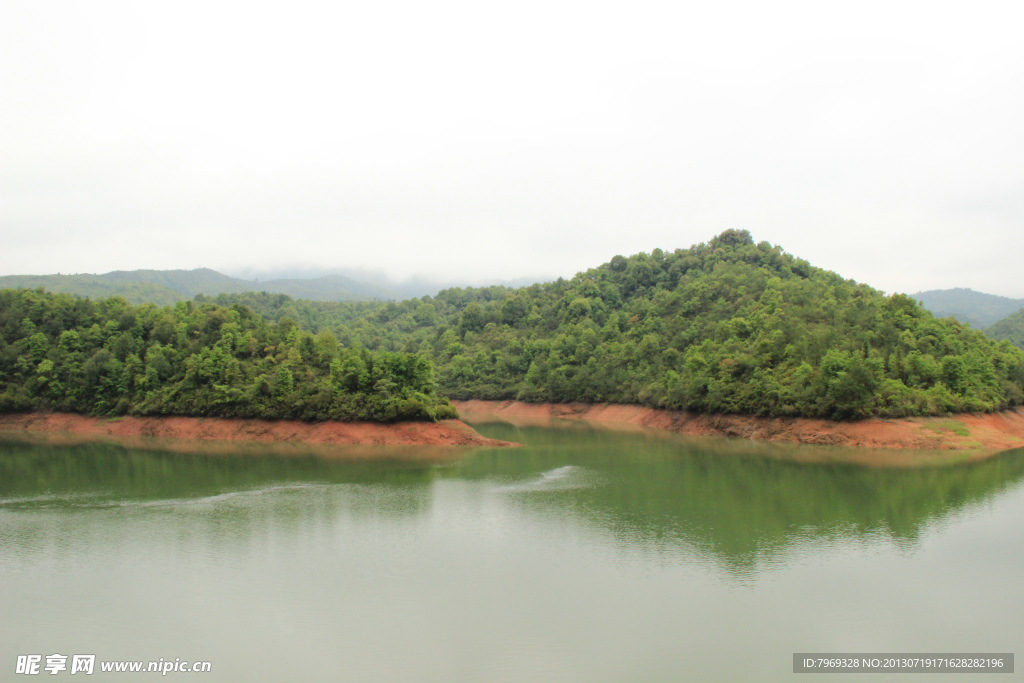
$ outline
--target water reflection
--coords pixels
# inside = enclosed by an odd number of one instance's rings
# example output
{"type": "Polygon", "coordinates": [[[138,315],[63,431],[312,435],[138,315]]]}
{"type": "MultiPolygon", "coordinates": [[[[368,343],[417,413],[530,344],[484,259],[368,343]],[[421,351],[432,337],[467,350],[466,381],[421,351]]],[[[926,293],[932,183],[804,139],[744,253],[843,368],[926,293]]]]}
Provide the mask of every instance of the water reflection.
{"type": "Polygon", "coordinates": [[[223,449],[198,453],[102,443],[0,442],[0,661],[11,662],[19,653],[96,652],[101,659],[152,660],[170,655],[214,661],[210,680],[399,681],[790,680],[789,661],[793,651],[1011,651],[1022,628],[1024,605],[1016,589],[1024,548],[1022,532],[1024,452],[943,467],[881,468],[839,462],[831,451],[821,457],[732,442],[683,440],[639,432],[483,425],[483,433],[528,444],[525,448],[434,453],[355,449],[223,449]]]}
{"type": "MultiPolygon", "coordinates": [[[[147,500],[201,497],[295,482],[385,484],[403,486],[427,483],[434,478],[436,457],[417,457],[408,449],[382,447],[374,449],[351,447],[342,450],[290,449],[283,452],[278,448],[239,446],[214,452],[174,452],[157,449],[139,449],[106,442],[88,442],[71,445],[53,445],[0,440],[0,504],[6,506],[32,504],[76,504],[77,498],[90,497],[98,501],[147,500]]],[[[454,450],[449,449],[443,454],[451,456],[454,450]]]]}
{"type": "Polygon", "coordinates": [[[213,548],[221,555],[236,550],[248,553],[247,544],[269,529],[288,534],[310,526],[330,525],[338,519],[371,520],[421,517],[432,505],[429,485],[439,472],[434,465],[444,453],[415,454],[404,448],[350,448],[342,450],[243,446],[232,449],[221,446],[203,453],[131,448],[116,443],[83,441],[68,446],[8,439],[0,442],[0,511],[21,515],[0,517],[0,551],[15,556],[40,550],[82,552],[90,545],[100,548],[132,543],[148,533],[162,536],[162,541],[213,548]]]}
{"type": "MultiPolygon", "coordinates": [[[[690,439],[640,432],[615,432],[576,423],[556,428],[483,422],[474,426],[487,436],[529,444],[513,453],[483,452],[446,471],[447,476],[482,479],[535,481],[517,486],[542,488],[545,478],[574,467],[578,482],[585,471],[596,485],[564,487],[558,491],[557,507],[569,507],[633,543],[645,543],[656,549],[680,541],[712,554],[736,568],[751,567],[794,545],[859,537],[870,540],[891,539],[897,546],[911,551],[924,531],[939,520],[991,499],[1024,479],[1024,448],[976,461],[938,464],[899,468],[873,467],[842,461],[842,451],[714,439],[690,439]]],[[[535,505],[552,505],[536,499],[535,505]]]]}
{"type": "Polygon", "coordinates": [[[821,456],[807,449],[721,440],[695,440],[641,432],[614,432],[576,424],[564,429],[493,423],[476,425],[486,436],[528,444],[525,448],[464,451],[449,449],[427,456],[404,449],[254,450],[252,446],[204,453],[146,450],[99,442],[62,445],[0,441],[0,510],[123,508],[194,516],[200,526],[234,519],[233,525],[255,523],[253,516],[297,523],[305,516],[353,515],[365,519],[397,515],[411,518],[428,514],[441,494],[438,483],[460,481],[477,484],[476,496],[499,495],[515,509],[555,517],[573,516],[637,549],[644,547],[661,552],[682,547],[713,556],[736,571],[748,572],[794,546],[848,539],[889,540],[911,552],[924,531],[939,520],[990,499],[1024,478],[1024,449],[973,462],[900,468],[878,468],[838,461],[827,448],[821,456]]]}

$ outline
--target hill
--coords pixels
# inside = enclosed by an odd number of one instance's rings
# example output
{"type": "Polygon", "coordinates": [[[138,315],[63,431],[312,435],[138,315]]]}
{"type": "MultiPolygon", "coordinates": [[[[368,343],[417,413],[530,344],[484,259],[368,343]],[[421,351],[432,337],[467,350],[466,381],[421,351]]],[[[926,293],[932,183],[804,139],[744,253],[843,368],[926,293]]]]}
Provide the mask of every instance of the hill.
{"type": "Polygon", "coordinates": [[[1019,348],[1024,349],[1024,307],[1022,309],[999,321],[986,330],[986,334],[996,340],[1007,340],[1019,348]]]}
{"type": "Polygon", "coordinates": [[[980,332],[948,319],[939,319],[905,294],[892,296],[814,266],[766,242],[755,244],[747,231],[729,231],[692,248],[621,256],[572,278],[520,288],[493,287],[456,289],[398,303],[325,303],[261,294],[221,295],[214,300],[221,305],[243,304],[282,324],[293,321],[313,331],[331,330],[344,345],[361,345],[370,349],[422,353],[438,367],[439,391],[452,398],[601,403],[628,403],[705,412],[838,418],[895,417],[998,410],[1024,402],[1024,353],[1007,342],[997,343],[980,332]]]}
{"type": "Polygon", "coordinates": [[[934,315],[941,318],[951,316],[962,322],[971,324],[975,329],[984,329],[1024,307],[1024,299],[1016,299],[977,292],[967,288],[953,288],[955,289],[923,291],[911,296],[919,301],[934,315]]]}
{"type": "Polygon", "coordinates": [[[337,275],[306,279],[283,279],[261,282],[234,278],[206,268],[190,270],[152,270],[114,271],[106,274],[46,275],[16,275],[0,277],[0,288],[44,288],[48,291],[66,293],[97,299],[119,295],[131,304],[153,303],[159,305],[172,305],[178,301],[191,299],[200,294],[212,295],[253,291],[261,291],[286,294],[293,297],[327,301],[352,301],[395,298],[391,292],[383,288],[337,275]]]}

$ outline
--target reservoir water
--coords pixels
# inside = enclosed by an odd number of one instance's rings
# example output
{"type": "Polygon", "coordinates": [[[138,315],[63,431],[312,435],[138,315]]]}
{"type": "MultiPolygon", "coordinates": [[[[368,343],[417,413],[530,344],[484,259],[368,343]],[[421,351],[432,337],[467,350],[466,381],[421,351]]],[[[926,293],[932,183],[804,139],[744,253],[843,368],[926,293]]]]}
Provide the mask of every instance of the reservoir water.
{"type": "MultiPolygon", "coordinates": [[[[1024,449],[980,461],[895,468],[850,464],[838,452],[683,438],[652,432],[616,432],[582,424],[526,426],[475,424],[484,435],[524,443],[526,447],[486,450],[331,450],[181,452],[102,443],[59,445],[9,440],[0,442],[0,680],[13,680],[18,655],[96,654],[97,671],[89,680],[155,680],[155,673],[101,674],[99,661],[210,661],[210,673],[169,673],[166,678],[217,681],[762,681],[838,679],[840,675],[792,674],[793,652],[1011,652],[1024,650],[1024,449]]],[[[1020,680],[1019,674],[953,674],[957,682],[1020,680]]],[[[871,674],[869,680],[923,680],[922,675],[871,674]]],[[[70,670],[41,678],[70,678],[70,670]]]]}

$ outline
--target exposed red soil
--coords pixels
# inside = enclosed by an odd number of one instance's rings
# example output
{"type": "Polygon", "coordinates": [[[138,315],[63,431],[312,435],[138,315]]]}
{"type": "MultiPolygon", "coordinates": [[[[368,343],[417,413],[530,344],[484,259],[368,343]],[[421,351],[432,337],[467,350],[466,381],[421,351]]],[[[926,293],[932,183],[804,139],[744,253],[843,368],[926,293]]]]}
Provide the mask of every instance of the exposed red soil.
{"type": "Polygon", "coordinates": [[[324,445],[450,446],[480,446],[493,447],[518,445],[508,442],[485,438],[460,420],[445,420],[437,423],[417,422],[403,422],[390,424],[333,421],[312,423],[298,421],[183,417],[127,417],[108,419],[74,414],[37,412],[25,414],[0,414],[0,431],[15,430],[33,432],[51,432],[94,437],[112,437],[118,440],[148,438],[202,441],[239,441],[269,443],[294,443],[324,445]]]}
{"type": "Polygon", "coordinates": [[[692,436],[722,436],[774,442],[898,449],[959,450],[978,450],[998,451],[1024,447],[1024,408],[984,415],[965,414],[941,417],[894,419],[871,419],[849,422],[843,422],[806,418],[767,418],[751,416],[706,414],[666,410],[633,405],[603,404],[536,404],[513,401],[474,401],[451,401],[464,417],[493,415],[498,417],[547,419],[564,418],[616,423],[661,429],[692,436]]]}

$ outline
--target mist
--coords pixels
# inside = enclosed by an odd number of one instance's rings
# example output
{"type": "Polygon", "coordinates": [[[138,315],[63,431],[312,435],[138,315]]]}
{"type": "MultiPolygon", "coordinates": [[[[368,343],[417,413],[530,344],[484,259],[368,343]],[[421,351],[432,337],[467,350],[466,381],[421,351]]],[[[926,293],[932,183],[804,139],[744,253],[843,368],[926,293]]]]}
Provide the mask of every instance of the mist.
{"type": "Polygon", "coordinates": [[[566,277],[623,253],[688,247],[729,228],[745,229],[814,263],[889,292],[959,287],[1024,298],[1018,263],[1024,237],[1024,45],[1018,36],[1022,10],[1009,1],[958,6],[919,2],[870,2],[840,7],[807,2],[710,4],[533,2],[500,5],[463,2],[331,4],[56,2],[10,1],[0,9],[0,274],[210,267],[227,273],[367,271],[397,282],[418,278],[447,283],[566,277]]]}

